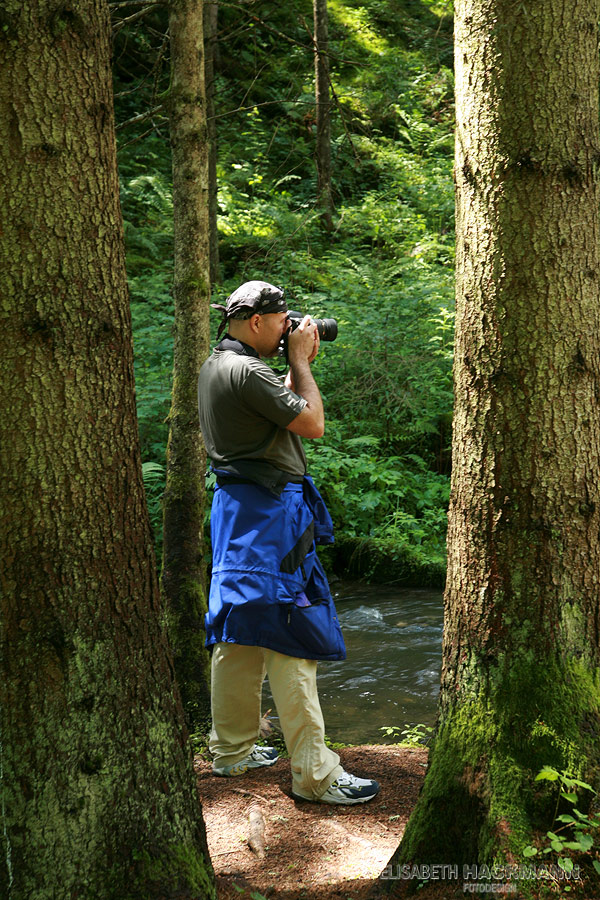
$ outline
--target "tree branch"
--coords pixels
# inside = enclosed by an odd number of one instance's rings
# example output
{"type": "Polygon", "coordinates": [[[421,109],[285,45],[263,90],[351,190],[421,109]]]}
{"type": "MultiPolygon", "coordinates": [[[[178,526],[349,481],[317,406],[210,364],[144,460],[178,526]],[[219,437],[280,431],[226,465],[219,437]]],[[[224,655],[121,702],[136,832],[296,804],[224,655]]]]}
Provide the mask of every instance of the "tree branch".
{"type": "Polygon", "coordinates": [[[159,105],[148,111],[125,121],[116,126],[116,131],[120,131],[132,125],[140,123],[152,117],[163,110],[165,105],[160,103],[159,105]]]}
{"type": "MultiPolygon", "coordinates": [[[[223,0],[217,0],[217,5],[221,7],[226,7],[245,12],[251,22],[258,24],[266,30],[285,41],[304,50],[309,53],[313,53],[312,40],[312,35],[309,30],[309,35],[311,39],[311,45],[306,45],[273,27],[254,13],[249,11],[239,4],[227,2],[223,0]]],[[[368,67],[365,63],[358,61],[347,60],[329,52],[328,51],[327,58],[350,65],[362,67],[368,67]]],[[[303,16],[300,21],[306,26],[303,16]]]]}
{"type": "Polygon", "coordinates": [[[235,109],[222,113],[217,114],[212,118],[218,119],[232,115],[242,111],[247,111],[271,105],[291,104],[298,105],[304,105],[314,107],[314,102],[301,100],[273,100],[254,104],[244,107],[236,107],[235,109]]]}
{"type": "Polygon", "coordinates": [[[115,10],[126,7],[147,6],[166,6],[168,1],[169,0],[118,0],[118,2],[110,2],[108,7],[112,10],[115,10]]]}
{"type": "Polygon", "coordinates": [[[155,3],[147,4],[147,2],[144,8],[126,18],[118,20],[113,26],[113,35],[116,35],[123,27],[141,19],[158,6],[163,5],[162,3],[155,3]]]}

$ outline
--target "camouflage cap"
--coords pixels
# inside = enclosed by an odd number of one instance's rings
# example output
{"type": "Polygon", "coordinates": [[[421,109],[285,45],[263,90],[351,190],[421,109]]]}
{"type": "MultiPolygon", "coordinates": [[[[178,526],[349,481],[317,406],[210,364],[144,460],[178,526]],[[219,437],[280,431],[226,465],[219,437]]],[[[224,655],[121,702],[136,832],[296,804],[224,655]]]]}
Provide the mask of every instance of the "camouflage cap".
{"type": "Polygon", "coordinates": [[[219,304],[210,304],[213,308],[217,309],[223,313],[223,320],[219,327],[217,336],[219,336],[231,318],[247,319],[256,314],[265,314],[281,312],[287,312],[287,304],[284,298],[284,289],[262,281],[249,281],[237,288],[228,298],[225,305],[219,304]]]}

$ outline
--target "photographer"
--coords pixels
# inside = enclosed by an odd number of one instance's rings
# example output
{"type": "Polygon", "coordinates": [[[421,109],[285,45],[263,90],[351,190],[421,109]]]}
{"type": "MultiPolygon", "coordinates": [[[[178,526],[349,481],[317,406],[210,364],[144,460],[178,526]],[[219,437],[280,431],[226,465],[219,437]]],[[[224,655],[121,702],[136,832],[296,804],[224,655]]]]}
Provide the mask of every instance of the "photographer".
{"type": "Polygon", "coordinates": [[[316,686],[317,660],[345,659],[345,647],[325,574],[316,553],[315,543],[332,543],[332,523],[322,499],[306,472],[306,459],[300,437],[319,438],[324,432],[323,404],[309,365],[319,351],[319,333],[308,315],[286,338],[290,368],[284,380],[260,359],[276,356],[290,325],[283,290],[265,282],[252,280],[239,287],[227,300],[219,333],[227,326],[228,332],[201,369],[199,380],[199,408],[201,429],[217,480],[211,518],[213,565],[206,626],[207,646],[212,647],[212,728],[210,740],[214,775],[233,776],[277,762],[277,750],[254,744],[259,735],[262,684],[267,673],[291,761],[294,798],[349,806],[374,798],[380,785],[343,772],[338,755],[325,746],[323,719],[316,686]]]}

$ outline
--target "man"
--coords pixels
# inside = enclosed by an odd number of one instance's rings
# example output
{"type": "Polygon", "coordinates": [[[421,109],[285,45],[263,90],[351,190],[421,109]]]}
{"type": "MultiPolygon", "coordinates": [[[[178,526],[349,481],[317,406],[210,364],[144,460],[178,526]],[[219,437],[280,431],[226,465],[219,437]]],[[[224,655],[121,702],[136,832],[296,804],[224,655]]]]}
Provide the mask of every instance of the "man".
{"type": "Polygon", "coordinates": [[[199,409],[202,432],[217,480],[211,518],[213,565],[206,628],[208,646],[212,647],[212,728],[209,746],[214,757],[214,775],[237,776],[252,768],[273,765],[278,759],[276,749],[254,744],[259,735],[262,685],[266,671],[291,760],[294,799],[348,805],[372,800],[380,788],[376,781],[358,778],[343,771],[337,754],[325,746],[323,719],[317,693],[316,678],[317,659],[345,659],[345,647],[326,577],[315,551],[315,542],[333,541],[331,519],[320,496],[306,472],[306,460],[300,437],[317,438],[324,434],[324,407],[310,367],[319,350],[319,335],[308,315],[287,339],[290,368],[284,380],[260,359],[276,356],[290,323],[283,290],[265,282],[255,281],[244,283],[227,300],[219,333],[227,326],[228,332],[201,369],[199,380],[199,409]]]}

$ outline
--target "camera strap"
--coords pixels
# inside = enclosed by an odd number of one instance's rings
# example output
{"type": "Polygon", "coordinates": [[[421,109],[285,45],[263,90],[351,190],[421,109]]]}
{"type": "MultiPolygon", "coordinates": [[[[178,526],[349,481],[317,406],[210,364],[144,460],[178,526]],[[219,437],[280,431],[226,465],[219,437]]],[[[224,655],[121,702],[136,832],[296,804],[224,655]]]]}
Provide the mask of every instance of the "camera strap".
{"type": "Polygon", "coordinates": [[[214,349],[217,351],[231,351],[240,355],[244,355],[256,358],[260,358],[258,352],[251,346],[239,340],[226,335],[214,349]]]}

